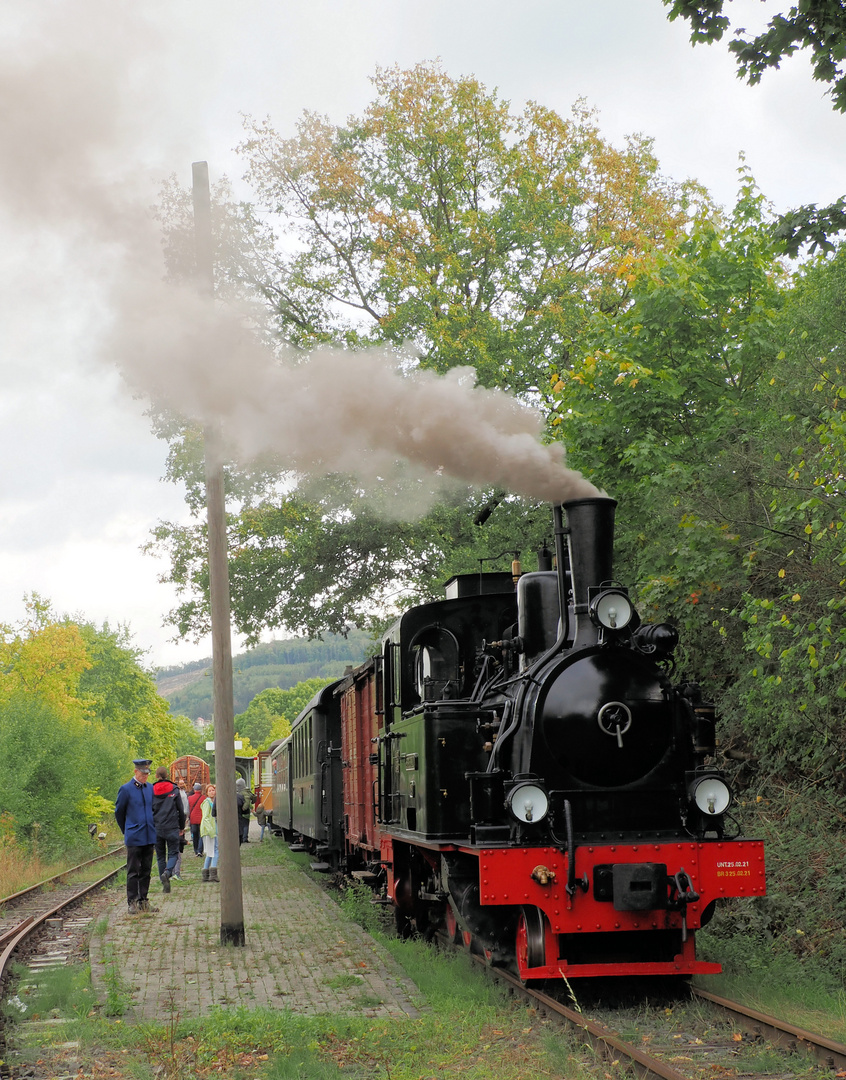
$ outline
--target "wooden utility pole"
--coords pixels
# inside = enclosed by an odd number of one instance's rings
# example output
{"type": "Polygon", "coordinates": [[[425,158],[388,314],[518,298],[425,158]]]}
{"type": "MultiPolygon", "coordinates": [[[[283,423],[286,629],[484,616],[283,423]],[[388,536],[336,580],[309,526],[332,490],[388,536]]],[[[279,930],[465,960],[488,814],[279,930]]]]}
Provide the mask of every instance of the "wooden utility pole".
{"type": "MultiPolygon", "coordinates": [[[[245,946],[245,934],[235,780],[234,716],[228,561],[225,508],[225,490],[222,447],[216,426],[210,422],[205,429],[205,467],[207,510],[209,579],[212,634],[215,761],[221,912],[220,943],[245,946]]],[[[206,161],[192,164],[196,262],[199,287],[212,304],[214,296],[213,256],[209,175],[206,161]]]]}

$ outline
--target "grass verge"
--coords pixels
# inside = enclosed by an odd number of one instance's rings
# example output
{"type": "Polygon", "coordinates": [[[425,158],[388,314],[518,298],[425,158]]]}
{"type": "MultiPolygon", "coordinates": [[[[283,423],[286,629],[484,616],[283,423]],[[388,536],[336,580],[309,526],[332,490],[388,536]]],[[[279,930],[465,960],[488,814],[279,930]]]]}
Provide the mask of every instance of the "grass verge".
{"type": "MultiPolygon", "coordinates": [[[[116,982],[105,1009],[92,1010],[85,992],[85,1007],[71,1005],[72,995],[49,1006],[54,1026],[26,1025],[18,1029],[23,1066],[30,1064],[38,1075],[75,1075],[145,1080],[155,1077],[205,1080],[220,1075],[235,1078],[344,1078],[387,1077],[398,1080],[459,1076],[474,1080],[523,1080],[582,1075],[579,1045],[571,1044],[537,1012],[513,1001],[502,990],[487,982],[466,956],[443,957],[423,942],[394,940],[386,934],[383,909],[370,904],[370,890],[355,887],[340,894],[340,903],[349,917],[366,923],[419,988],[421,1010],[418,1016],[400,1020],[352,1015],[306,1016],[282,1009],[213,1009],[202,1019],[180,1017],[176,1001],[162,1011],[162,1021],[130,1025],[121,1018],[122,983],[118,956],[108,957],[116,982]]],[[[245,862],[263,864],[293,858],[278,840],[245,854],[245,862]]]]}

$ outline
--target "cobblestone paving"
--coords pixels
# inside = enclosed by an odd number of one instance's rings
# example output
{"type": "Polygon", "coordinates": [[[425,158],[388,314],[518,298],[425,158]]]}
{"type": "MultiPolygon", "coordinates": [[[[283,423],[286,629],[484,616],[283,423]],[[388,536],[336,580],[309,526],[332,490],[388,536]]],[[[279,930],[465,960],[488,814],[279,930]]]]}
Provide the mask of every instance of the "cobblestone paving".
{"type": "MultiPolygon", "coordinates": [[[[170,895],[163,895],[154,875],[150,898],[158,913],[129,915],[123,902],[112,907],[105,932],[92,934],[90,954],[94,991],[105,1002],[111,974],[116,970],[132,1004],[123,1021],[165,1020],[177,1013],[183,1018],[205,1015],[214,1007],[250,1009],[265,1005],[304,1014],[347,1013],[377,1017],[418,1016],[419,993],[387,951],[363,930],[347,920],[336,904],[294,865],[251,864],[253,844],[241,848],[246,947],[221,946],[219,885],[201,882],[202,861],[186,849],[183,859],[182,882],[173,881],[170,895]]],[[[280,839],[266,837],[264,843],[282,843],[280,839]]]]}

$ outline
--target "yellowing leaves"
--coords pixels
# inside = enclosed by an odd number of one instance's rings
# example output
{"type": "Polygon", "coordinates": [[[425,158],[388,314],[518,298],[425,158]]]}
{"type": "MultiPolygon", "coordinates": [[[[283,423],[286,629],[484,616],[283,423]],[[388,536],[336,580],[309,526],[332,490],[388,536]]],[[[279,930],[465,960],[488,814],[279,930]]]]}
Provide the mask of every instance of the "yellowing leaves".
{"type": "Polygon", "coordinates": [[[38,694],[63,716],[81,715],[81,704],[77,696],[81,674],[91,666],[84,641],[76,625],[51,622],[44,625],[33,625],[28,632],[8,636],[0,645],[0,701],[7,701],[14,693],[38,694]]]}

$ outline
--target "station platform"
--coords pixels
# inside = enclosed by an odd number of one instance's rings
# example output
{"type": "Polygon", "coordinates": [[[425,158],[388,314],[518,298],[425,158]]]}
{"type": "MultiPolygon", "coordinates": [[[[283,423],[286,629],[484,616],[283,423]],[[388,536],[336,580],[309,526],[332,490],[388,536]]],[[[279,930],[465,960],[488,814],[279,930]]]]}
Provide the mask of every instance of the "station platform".
{"type": "Polygon", "coordinates": [[[214,1008],[234,1009],[266,1006],[302,1014],[346,1013],[376,1017],[413,1017],[419,1015],[420,994],[385,948],[346,916],[326,892],[291,860],[267,860],[262,849],[285,841],[266,832],[262,846],[258,844],[259,827],[251,821],[250,844],[240,846],[246,946],[237,948],[220,944],[220,885],[201,882],[202,861],[187,847],[182,860],[182,881],[172,881],[170,893],[165,895],[154,871],[149,898],[156,913],[130,915],[120,892],[91,938],[89,951],[94,992],[102,1005],[119,995],[126,1010],[121,1017],[124,1023],[164,1020],[178,1013],[181,1018],[205,1016],[214,1008]]]}

